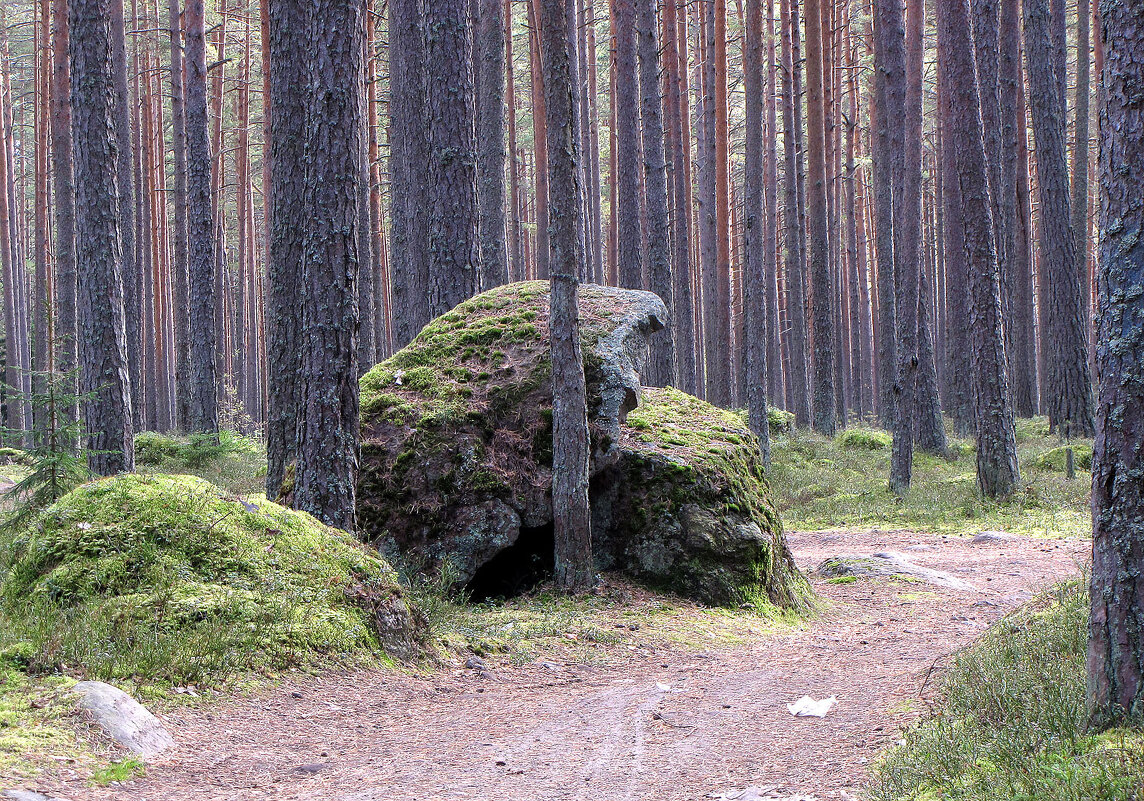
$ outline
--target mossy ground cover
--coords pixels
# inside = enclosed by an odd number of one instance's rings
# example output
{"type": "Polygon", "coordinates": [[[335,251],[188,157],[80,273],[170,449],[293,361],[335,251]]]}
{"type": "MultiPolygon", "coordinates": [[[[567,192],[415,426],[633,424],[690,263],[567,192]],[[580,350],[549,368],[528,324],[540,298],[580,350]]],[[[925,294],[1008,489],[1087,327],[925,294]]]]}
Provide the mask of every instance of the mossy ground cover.
{"type": "Polygon", "coordinates": [[[940,533],[974,534],[983,530],[1002,530],[1019,534],[1084,537],[1090,535],[1090,481],[1086,470],[1091,461],[1091,440],[1073,440],[1078,473],[1071,481],[1063,471],[1063,453],[1059,439],[1050,433],[1044,417],[1018,421],[1018,454],[1022,482],[1014,496],[1000,503],[981,498],[976,488],[973,440],[950,436],[950,458],[915,452],[912,488],[901,500],[887,488],[892,440],[887,432],[866,428],[850,428],[831,440],[801,429],[772,438],[772,464],[767,475],[786,528],[794,530],[816,530],[828,528],[907,528],[940,533]]]}
{"type": "Polygon", "coordinates": [[[169,434],[147,431],[134,435],[136,470],[144,474],[179,474],[196,476],[237,495],[249,495],[263,492],[266,473],[266,458],[265,445],[259,438],[222,430],[218,439],[206,434],[191,435],[169,434]]]}
{"type": "Polygon", "coordinates": [[[616,576],[607,576],[594,594],[572,598],[545,584],[524,596],[493,603],[470,604],[456,598],[448,600],[439,608],[434,632],[444,652],[474,653],[521,665],[541,658],[591,664],[617,663],[628,659],[633,651],[663,649],[704,650],[715,647],[747,644],[760,636],[807,625],[806,614],[780,610],[772,605],[734,609],[706,607],[674,596],[661,594],[616,576]]]}
{"type": "Polygon", "coordinates": [[[872,795],[873,801],[1138,801],[1144,797],[1144,731],[1121,729],[1097,735],[1085,730],[1085,661],[1089,598],[1081,585],[1075,582],[1060,586],[1030,606],[1000,622],[976,644],[958,656],[946,675],[943,711],[907,732],[905,745],[890,751],[877,769],[872,795]]]}

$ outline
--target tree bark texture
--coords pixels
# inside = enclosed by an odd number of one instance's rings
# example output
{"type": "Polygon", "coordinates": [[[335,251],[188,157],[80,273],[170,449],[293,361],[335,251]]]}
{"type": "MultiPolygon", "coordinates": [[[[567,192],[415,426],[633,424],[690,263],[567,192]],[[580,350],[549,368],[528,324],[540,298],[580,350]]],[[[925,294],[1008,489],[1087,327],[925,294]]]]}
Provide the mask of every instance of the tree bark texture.
{"type": "Polygon", "coordinates": [[[1051,425],[1067,435],[1091,436],[1094,432],[1091,381],[1088,359],[1087,336],[1076,241],[1072,231],[1070,190],[1066,148],[1066,113],[1060,88],[1066,79],[1055,55],[1048,0],[1027,0],[1023,3],[1026,60],[1030,93],[1030,108],[1036,152],[1036,170],[1040,215],[1039,236],[1043,275],[1047,283],[1048,307],[1042,330],[1048,349],[1047,365],[1049,394],[1047,408],[1051,425]]]}
{"type": "Polygon", "coordinates": [[[479,74],[477,98],[478,156],[477,172],[478,176],[481,287],[485,290],[508,282],[508,268],[506,247],[505,184],[505,112],[504,108],[506,60],[504,17],[501,0],[479,0],[476,27],[475,50],[479,74]]]}
{"type": "Polygon", "coordinates": [[[473,62],[473,34],[466,0],[433,0],[425,5],[426,58],[427,78],[425,98],[428,116],[429,164],[428,168],[429,316],[437,317],[474,295],[479,284],[478,255],[478,219],[473,62]]]}
{"type": "Polygon", "coordinates": [[[69,0],[69,16],[73,154],[75,163],[79,355],[79,390],[87,396],[84,413],[89,467],[98,475],[108,475],[133,469],[132,415],[124,319],[116,142],[114,136],[115,86],[113,72],[109,0],[69,0]]]}
{"type": "Polygon", "coordinates": [[[1092,721],[1098,728],[1144,717],[1144,303],[1144,199],[1139,192],[1144,170],[1144,108],[1139,99],[1144,80],[1144,6],[1126,2],[1104,2],[1100,8],[1104,57],[1099,170],[1101,219],[1097,359],[1098,393],[1092,484],[1093,522],[1093,562],[1090,587],[1091,607],[1087,666],[1089,707],[1092,721]]]}
{"type": "Polygon", "coordinates": [[[977,481],[979,490],[989,498],[1010,496],[1019,481],[1013,415],[1008,384],[1005,346],[1002,328],[999,271],[995,249],[980,103],[975,74],[968,0],[938,0],[939,59],[946,71],[950,107],[958,111],[950,117],[949,140],[955,152],[964,228],[964,244],[971,300],[968,324],[970,336],[974,418],[977,446],[977,481]]]}
{"type": "Polygon", "coordinates": [[[617,162],[616,166],[617,208],[612,211],[618,218],[617,259],[620,286],[633,289],[645,289],[640,218],[640,138],[638,52],[638,40],[636,28],[636,0],[614,0],[615,30],[615,86],[614,113],[616,129],[617,162]]]}
{"type": "Polygon", "coordinates": [[[549,213],[551,227],[549,264],[551,273],[550,325],[553,393],[553,452],[552,491],[556,583],[564,589],[581,592],[594,584],[588,490],[589,441],[585,377],[580,348],[577,302],[577,278],[582,260],[577,220],[582,211],[578,199],[576,162],[579,156],[574,147],[574,96],[570,76],[570,57],[567,33],[567,7],[572,0],[540,0],[540,22],[547,118],[548,170],[552,192],[549,213]]]}
{"type": "Polygon", "coordinates": [[[360,202],[366,156],[365,67],[364,58],[365,0],[315,0],[310,16],[305,101],[307,111],[306,166],[302,198],[304,215],[301,279],[302,297],[301,369],[298,402],[298,460],[293,504],[328,524],[351,532],[356,528],[355,489],[357,476],[359,391],[356,340],[359,318],[356,280],[362,259],[362,229],[369,222],[360,202]]]}

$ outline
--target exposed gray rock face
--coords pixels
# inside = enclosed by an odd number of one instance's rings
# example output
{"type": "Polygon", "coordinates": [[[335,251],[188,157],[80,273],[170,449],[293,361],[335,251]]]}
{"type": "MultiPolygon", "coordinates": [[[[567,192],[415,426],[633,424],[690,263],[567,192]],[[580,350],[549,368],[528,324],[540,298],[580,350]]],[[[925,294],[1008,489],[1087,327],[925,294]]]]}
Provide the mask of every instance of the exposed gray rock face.
{"type": "MultiPolygon", "coordinates": [[[[479,598],[511,594],[544,577],[552,562],[551,454],[552,443],[547,284],[532,282],[503,286],[473,298],[429,324],[411,344],[362,378],[362,468],[358,491],[359,521],[363,534],[388,553],[432,572],[448,564],[451,577],[479,598]]],[[[593,541],[599,569],[619,571],[646,583],[709,603],[736,604],[766,597],[778,603],[798,603],[807,587],[794,567],[763,477],[757,442],[740,418],[675,390],[641,387],[640,373],[649,335],[666,325],[666,307],[652,293],[587,285],[580,288],[579,308],[592,444],[591,480],[593,541]]]]}
{"type": "Polygon", "coordinates": [[[174,746],[174,740],[158,719],[128,694],[111,685],[96,681],[84,681],[75,685],[73,690],[79,697],[79,707],[90,714],[97,725],[119,745],[145,760],[151,758],[174,746]]]}
{"type": "Polygon", "coordinates": [[[882,577],[914,579],[937,586],[964,591],[978,591],[974,586],[947,572],[924,567],[914,563],[899,554],[891,552],[880,552],[870,557],[838,556],[825,560],[817,569],[818,574],[825,577],[855,576],[861,578],[882,577]]]}

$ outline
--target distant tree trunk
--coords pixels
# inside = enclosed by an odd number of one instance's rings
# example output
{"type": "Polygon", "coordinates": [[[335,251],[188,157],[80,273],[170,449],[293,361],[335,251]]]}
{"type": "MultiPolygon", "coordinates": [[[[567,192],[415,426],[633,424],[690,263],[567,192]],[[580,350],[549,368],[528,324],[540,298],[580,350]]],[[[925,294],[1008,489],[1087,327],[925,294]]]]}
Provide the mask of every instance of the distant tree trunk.
{"type": "Polygon", "coordinates": [[[589,273],[595,283],[604,283],[604,267],[602,221],[601,178],[599,135],[596,23],[594,0],[585,0],[582,10],[584,14],[586,75],[581,74],[581,83],[586,85],[586,103],[587,115],[582,124],[588,134],[582,139],[586,158],[585,170],[588,177],[587,189],[588,205],[588,242],[591,250],[588,256],[590,263],[589,273]]]}
{"type": "Polygon", "coordinates": [[[1074,142],[1072,157],[1072,173],[1071,226],[1076,245],[1078,274],[1081,287],[1081,305],[1087,345],[1091,331],[1091,297],[1088,260],[1089,182],[1090,132],[1090,0],[1077,0],[1076,55],[1076,80],[1074,142]]]}
{"type": "Polygon", "coordinates": [[[186,75],[187,193],[189,257],[188,268],[188,327],[190,343],[191,399],[188,429],[193,432],[218,432],[216,363],[215,295],[215,238],[211,190],[211,148],[208,127],[204,0],[187,0],[186,75]]]}
{"type": "Polygon", "coordinates": [[[718,248],[718,226],[715,166],[717,158],[715,135],[716,128],[714,90],[715,81],[714,39],[714,1],[695,6],[697,43],[696,47],[697,135],[697,189],[699,288],[697,308],[701,327],[700,350],[702,357],[701,381],[702,397],[712,402],[715,396],[714,342],[720,335],[714,308],[719,301],[718,248]]]}
{"type": "Polygon", "coordinates": [[[392,276],[393,330],[394,348],[401,348],[408,344],[429,320],[428,197],[426,174],[429,162],[426,107],[426,47],[421,0],[389,0],[390,148],[389,166],[391,179],[390,230],[390,261],[392,276]]]}
{"type": "Polygon", "coordinates": [[[810,275],[814,342],[814,357],[813,428],[825,436],[834,436],[837,424],[834,385],[832,286],[830,278],[827,228],[823,54],[823,15],[822,0],[809,0],[806,4],[806,42],[808,153],[807,217],[808,221],[808,262],[810,275]]]}
{"type": "Polygon", "coordinates": [[[556,581],[564,589],[581,592],[594,584],[588,492],[589,442],[584,368],[580,351],[577,304],[577,277],[582,259],[577,218],[581,212],[577,182],[577,160],[579,156],[574,147],[574,96],[570,76],[570,57],[567,30],[567,11],[570,0],[540,0],[540,35],[543,57],[551,196],[549,211],[552,229],[549,265],[551,272],[550,333],[552,353],[553,411],[553,502],[556,581]]]}
{"type": "Polygon", "coordinates": [[[1018,416],[1031,416],[1035,410],[1035,392],[1036,369],[1034,348],[1032,308],[1025,297],[1026,283],[1031,292],[1031,267],[1024,224],[1019,207],[1018,176],[1021,151],[1018,138],[1027,134],[1019,129],[1018,99],[1023,100],[1020,49],[1020,13],[1019,0],[1000,0],[1000,143],[1001,151],[999,208],[1004,224],[1006,262],[1002,273],[1007,329],[1007,345],[1015,410],[1018,416]]]}
{"type": "MultiPolygon", "coordinates": [[[[34,67],[34,191],[35,195],[34,246],[34,288],[31,311],[34,346],[32,354],[32,393],[43,393],[47,386],[47,375],[54,367],[50,346],[52,309],[49,294],[51,284],[49,242],[50,218],[48,160],[49,141],[47,116],[50,92],[48,80],[50,74],[49,25],[50,14],[47,0],[38,0],[35,4],[34,67]]],[[[41,435],[47,428],[47,408],[40,404],[33,404],[33,442],[42,441],[41,435]]]]}
{"type": "Polygon", "coordinates": [[[999,274],[994,244],[979,96],[976,81],[967,0],[938,0],[939,62],[944,66],[950,109],[955,109],[947,135],[955,153],[960,191],[971,305],[969,326],[972,352],[973,405],[977,445],[977,481],[979,490],[987,497],[996,498],[1009,496],[1019,483],[1013,415],[1008,386],[1000,297],[999,274]]]}
{"type": "Polygon", "coordinates": [[[687,159],[690,142],[685,136],[682,83],[686,73],[686,48],[681,55],[679,29],[684,28],[682,40],[686,45],[686,13],[678,14],[678,0],[666,0],[664,16],[664,57],[666,76],[665,108],[671,153],[670,166],[672,196],[673,290],[674,309],[671,324],[675,334],[677,368],[676,381],[685,392],[695,392],[695,334],[691,285],[692,270],[691,249],[691,212],[688,189],[691,183],[687,159]]]}
{"type": "Polygon", "coordinates": [[[640,153],[638,64],[637,59],[636,0],[614,0],[615,28],[615,58],[616,86],[614,104],[616,127],[617,163],[616,167],[617,207],[614,212],[618,217],[618,270],[620,286],[635,289],[645,289],[640,218],[640,153]]]}
{"type": "Polygon", "coordinates": [[[505,39],[506,77],[509,189],[508,241],[509,265],[509,281],[523,281],[525,273],[521,227],[520,170],[517,131],[515,76],[513,49],[512,0],[504,0],[504,18],[503,26],[505,39]]]}
{"type": "Polygon", "coordinates": [[[939,386],[930,311],[932,286],[924,264],[919,264],[920,273],[918,315],[918,367],[916,389],[917,445],[922,451],[939,456],[947,455],[948,447],[941,407],[939,386]]]}
{"type": "Polygon", "coordinates": [[[508,282],[508,267],[506,253],[505,180],[505,114],[504,110],[506,57],[504,19],[501,0],[480,0],[477,16],[476,49],[479,75],[477,96],[479,225],[480,245],[481,287],[485,290],[508,282]]]}
{"type": "Polygon", "coordinates": [[[810,408],[805,291],[805,265],[803,259],[803,239],[804,231],[800,214],[798,193],[801,158],[798,142],[798,133],[801,128],[800,102],[795,78],[802,68],[794,53],[797,48],[793,40],[798,38],[798,27],[793,18],[795,0],[781,0],[784,146],[784,218],[786,253],[786,307],[788,311],[790,334],[790,379],[796,423],[801,426],[810,425],[810,408]]]}
{"type": "Polygon", "coordinates": [[[300,0],[277,1],[270,4],[269,24],[270,108],[270,213],[266,305],[267,373],[267,496],[273,498],[279,497],[287,469],[297,458],[297,430],[301,399],[302,316],[297,293],[302,284],[303,232],[307,215],[304,204],[305,148],[307,133],[306,103],[301,84],[309,48],[302,34],[310,26],[308,5],[300,0]]]}
{"type": "Polygon", "coordinates": [[[895,268],[898,260],[894,251],[897,200],[901,190],[895,183],[900,180],[904,147],[901,121],[905,112],[905,65],[903,17],[900,0],[874,0],[874,22],[875,76],[875,123],[873,157],[873,175],[875,210],[875,245],[878,286],[878,374],[880,391],[878,415],[884,427],[891,428],[894,420],[894,389],[898,368],[896,307],[894,290],[895,268]]]}
{"type": "Polygon", "coordinates": [[[1007,255],[1009,221],[1006,216],[1003,200],[1002,165],[1006,159],[1003,151],[1003,121],[1001,109],[999,19],[997,0],[971,0],[970,4],[974,35],[975,59],[982,110],[983,138],[985,145],[996,250],[1002,284],[1002,308],[1007,352],[1010,346],[1009,315],[1009,299],[1004,289],[1009,266],[1007,255]]]}
{"type": "Polygon", "coordinates": [[[732,347],[731,225],[729,115],[726,0],[714,0],[708,47],[713,62],[708,71],[714,82],[710,89],[714,105],[714,162],[716,238],[716,295],[709,300],[705,299],[712,323],[709,330],[715,333],[707,342],[708,400],[717,405],[728,406],[733,402],[732,347]]]}
{"type": "Polygon", "coordinates": [[[187,310],[189,305],[188,287],[187,168],[185,112],[185,92],[183,34],[178,0],[168,0],[170,51],[170,74],[172,113],[173,187],[173,228],[172,245],[173,301],[176,312],[173,316],[175,347],[175,387],[176,391],[175,424],[180,430],[189,427],[191,398],[190,351],[187,310]]]}
{"type": "MultiPolygon", "coordinates": [[[[57,365],[61,375],[76,370],[77,338],[76,319],[77,303],[74,173],[71,128],[70,72],[68,60],[68,6],[66,0],[54,0],[52,7],[53,34],[52,45],[51,135],[52,139],[52,170],[55,204],[55,254],[56,258],[55,295],[56,314],[55,333],[59,343],[56,349],[57,365]]],[[[74,419],[76,409],[65,409],[65,422],[74,419]]]]}
{"type": "Polygon", "coordinates": [[[967,262],[960,185],[953,132],[953,108],[951,99],[955,92],[949,66],[938,61],[938,106],[941,135],[941,152],[943,227],[947,296],[948,388],[949,408],[956,433],[963,436],[971,434],[974,430],[970,357],[969,307],[969,276],[967,262]]]}
{"type": "Polygon", "coordinates": [[[1037,158],[1037,182],[1041,221],[1038,227],[1043,267],[1048,287],[1048,312],[1045,331],[1048,344],[1049,389],[1048,410],[1051,426],[1063,428],[1065,435],[1091,436],[1094,431],[1086,328],[1076,241],[1072,233],[1066,143],[1066,113],[1059,84],[1065,81],[1065,73],[1058,69],[1049,14],[1049,0],[1025,0],[1023,7],[1026,57],[1030,91],[1030,107],[1037,158]]]}
{"type": "Polygon", "coordinates": [[[745,383],[749,426],[759,439],[765,462],[769,462],[770,449],[766,402],[767,345],[766,340],[766,263],[772,257],[765,253],[766,243],[764,233],[764,139],[763,16],[761,0],[746,0],[745,9],[743,62],[744,68],[745,143],[743,236],[745,257],[744,300],[746,363],[746,378],[745,383]]]}
{"type": "Polygon", "coordinates": [[[428,130],[429,152],[429,311],[432,318],[446,312],[473,295],[479,286],[478,223],[473,65],[473,34],[466,0],[435,0],[425,6],[428,130]]]}
{"type": "Polygon", "coordinates": [[[856,47],[851,43],[850,16],[847,12],[845,49],[847,73],[848,114],[845,121],[846,139],[845,192],[846,245],[847,281],[849,291],[850,331],[849,347],[853,376],[853,388],[855,407],[859,418],[863,419],[870,406],[870,365],[868,354],[863,354],[864,341],[862,315],[863,303],[862,296],[863,284],[866,280],[864,266],[859,264],[858,220],[859,210],[856,204],[856,185],[858,181],[855,161],[859,131],[856,66],[857,62],[856,47]]]}
{"type": "Polygon", "coordinates": [[[133,160],[137,144],[133,141],[131,120],[132,112],[128,87],[125,16],[123,0],[113,0],[111,7],[113,75],[115,83],[116,99],[113,117],[118,155],[117,160],[117,172],[120,197],[120,231],[121,235],[127,357],[132,390],[133,427],[138,428],[142,425],[143,400],[142,321],[141,271],[136,241],[135,196],[133,160]]]}
{"type": "Polygon", "coordinates": [[[1020,371],[1028,374],[1027,387],[1023,381],[1018,384],[1023,394],[1015,394],[1016,411],[1019,415],[1028,416],[1037,413],[1043,399],[1041,395],[1043,365],[1038,361],[1036,315],[1037,296],[1034,289],[1033,222],[1027,112],[1023,80],[1017,80],[1017,170],[1016,181],[1017,211],[1015,220],[1012,274],[1016,283],[1013,295],[1015,309],[1010,322],[1015,327],[1016,359],[1010,359],[1011,373],[1020,371]]]}
{"type": "Polygon", "coordinates": [[[1093,562],[1090,586],[1091,609],[1087,666],[1089,712],[1094,725],[1101,728],[1144,718],[1144,584],[1144,484],[1139,480],[1144,468],[1144,396],[1139,389],[1144,381],[1144,311],[1139,300],[1144,293],[1144,199],[1139,190],[1144,177],[1144,109],[1140,102],[1140,88],[1144,83],[1144,6],[1128,3],[1105,3],[1101,8],[1104,63],[1100,125],[1100,262],[1098,290],[1100,327],[1097,348],[1098,395],[1093,468],[1093,562]]]}
{"type": "Polygon", "coordinates": [[[922,180],[922,57],[924,25],[924,0],[908,0],[908,21],[903,42],[886,42],[887,49],[905,46],[906,60],[905,79],[906,83],[903,146],[900,181],[895,191],[900,194],[894,214],[895,286],[898,368],[893,388],[894,401],[893,452],[890,473],[890,489],[899,495],[904,495],[911,485],[914,429],[918,411],[917,396],[919,299],[922,226],[921,184],[922,180]]]}
{"type": "Polygon", "coordinates": [[[356,526],[355,493],[358,465],[358,426],[359,394],[356,335],[358,330],[357,278],[368,215],[361,204],[362,183],[365,179],[366,132],[365,93],[365,0],[315,0],[306,34],[295,30],[294,35],[304,39],[308,55],[303,102],[307,112],[306,165],[302,201],[303,227],[301,367],[299,392],[298,461],[293,504],[328,524],[352,532],[356,526]]]}
{"type": "MultiPolygon", "coordinates": [[[[764,145],[764,173],[763,177],[765,200],[763,245],[765,276],[765,322],[764,331],[766,352],[765,367],[768,401],[781,407],[783,400],[783,377],[780,341],[778,274],[779,270],[778,247],[778,207],[776,81],[776,56],[773,3],[768,3],[766,27],[767,46],[766,107],[766,137],[764,145]]],[[[769,448],[765,456],[769,459],[769,448]]]]}
{"type": "Polygon", "coordinates": [[[655,387],[674,384],[675,368],[674,307],[671,261],[671,243],[668,210],[668,194],[663,105],[660,87],[659,28],[657,17],[657,0],[638,0],[636,19],[640,81],[640,100],[644,170],[644,180],[647,215],[647,268],[648,288],[664,300],[668,311],[668,325],[650,338],[649,384],[655,387]]]}
{"type": "Polygon", "coordinates": [[[535,192],[535,278],[545,280],[549,278],[548,258],[549,252],[549,225],[548,202],[549,198],[548,169],[545,98],[537,21],[537,5],[541,0],[528,0],[528,7],[532,103],[535,192]]]}
{"type": "Polygon", "coordinates": [[[112,133],[115,102],[110,0],[69,0],[71,98],[76,194],[76,219],[80,392],[88,396],[83,417],[88,438],[88,467],[100,476],[133,470],[131,392],[126,357],[116,163],[116,144],[112,133]]]}

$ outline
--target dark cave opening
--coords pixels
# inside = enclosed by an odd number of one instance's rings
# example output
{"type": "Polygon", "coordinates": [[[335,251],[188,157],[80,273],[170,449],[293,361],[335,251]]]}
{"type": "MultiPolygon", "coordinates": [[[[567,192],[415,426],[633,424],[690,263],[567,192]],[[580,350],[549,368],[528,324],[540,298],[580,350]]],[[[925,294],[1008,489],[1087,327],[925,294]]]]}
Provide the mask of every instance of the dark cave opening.
{"type": "Polygon", "coordinates": [[[465,587],[472,601],[479,602],[508,599],[524,594],[543,581],[550,580],[554,575],[554,528],[550,523],[539,527],[531,528],[522,527],[515,543],[498,554],[480,568],[465,587]]]}

